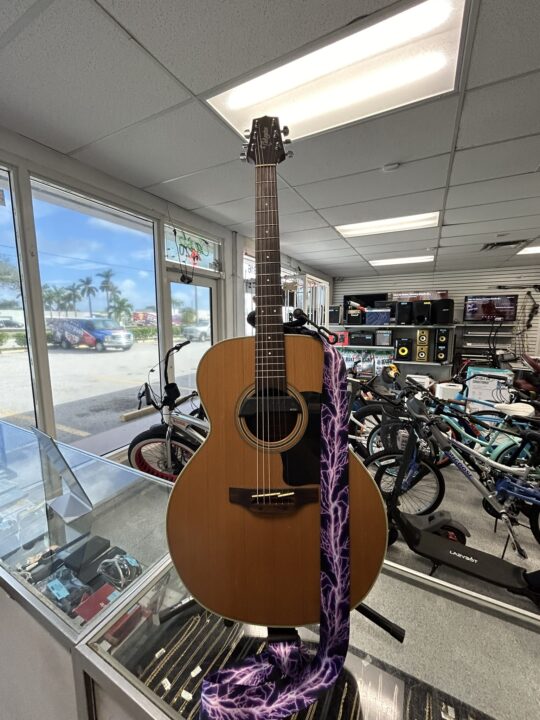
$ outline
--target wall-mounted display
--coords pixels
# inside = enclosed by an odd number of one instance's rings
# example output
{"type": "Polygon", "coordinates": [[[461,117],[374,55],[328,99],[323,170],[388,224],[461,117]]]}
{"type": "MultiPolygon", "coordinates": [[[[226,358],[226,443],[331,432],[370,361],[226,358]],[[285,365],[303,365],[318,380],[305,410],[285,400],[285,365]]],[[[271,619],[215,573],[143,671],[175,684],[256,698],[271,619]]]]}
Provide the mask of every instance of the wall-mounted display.
{"type": "Polygon", "coordinates": [[[518,300],[518,294],[506,295],[485,295],[467,295],[465,298],[463,321],[470,322],[512,321],[516,320],[518,300]]]}

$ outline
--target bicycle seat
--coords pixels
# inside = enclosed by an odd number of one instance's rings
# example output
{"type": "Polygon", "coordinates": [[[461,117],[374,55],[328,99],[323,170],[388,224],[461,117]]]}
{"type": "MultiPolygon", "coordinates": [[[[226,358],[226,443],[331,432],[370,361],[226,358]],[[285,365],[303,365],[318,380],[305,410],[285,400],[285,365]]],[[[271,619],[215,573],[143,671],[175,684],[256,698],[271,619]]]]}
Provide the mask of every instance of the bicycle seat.
{"type": "Polygon", "coordinates": [[[496,410],[504,413],[508,415],[522,417],[530,417],[534,415],[535,411],[534,407],[526,403],[515,402],[517,403],[498,403],[494,406],[496,410]]]}

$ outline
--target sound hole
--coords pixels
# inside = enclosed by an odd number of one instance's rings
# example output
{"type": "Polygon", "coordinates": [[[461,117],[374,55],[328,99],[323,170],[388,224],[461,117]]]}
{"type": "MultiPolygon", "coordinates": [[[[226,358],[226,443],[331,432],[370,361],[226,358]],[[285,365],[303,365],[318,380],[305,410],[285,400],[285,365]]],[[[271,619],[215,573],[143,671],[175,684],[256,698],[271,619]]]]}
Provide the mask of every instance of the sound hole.
{"type": "Polygon", "coordinates": [[[275,388],[265,388],[250,395],[242,404],[241,411],[246,427],[253,437],[263,443],[277,443],[284,440],[290,436],[296,428],[301,417],[302,409],[297,399],[291,395],[275,388]]]}

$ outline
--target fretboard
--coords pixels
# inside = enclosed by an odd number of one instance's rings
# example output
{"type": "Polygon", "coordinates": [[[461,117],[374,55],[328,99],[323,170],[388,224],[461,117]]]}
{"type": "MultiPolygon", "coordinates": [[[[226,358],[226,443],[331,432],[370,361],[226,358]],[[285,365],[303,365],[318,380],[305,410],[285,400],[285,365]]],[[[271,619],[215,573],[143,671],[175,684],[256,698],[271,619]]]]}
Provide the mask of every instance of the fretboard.
{"type": "Polygon", "coordinates": [[[255,372],[257,389],[271,387],[282,391],[286,390],[286,376],[282,308],[283,299],[281,281],[276,165],[256,165],[256,172],[255,247],[256,263],[256,322],[255,353],[256,363],[255,372]]]}

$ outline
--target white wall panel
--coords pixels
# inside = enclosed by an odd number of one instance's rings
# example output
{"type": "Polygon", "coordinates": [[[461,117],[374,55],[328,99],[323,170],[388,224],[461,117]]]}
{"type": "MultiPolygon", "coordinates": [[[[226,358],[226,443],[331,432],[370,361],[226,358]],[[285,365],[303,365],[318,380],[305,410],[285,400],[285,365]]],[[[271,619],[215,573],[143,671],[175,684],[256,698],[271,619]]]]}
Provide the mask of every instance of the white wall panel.
{"type": "MultiPolygon", "coordinates": [[[[466,270],[429,273],[393,274],[389,276],[335,278],[333,288],[333,303],[342,303],[344,295],[365,292],[382,292],[416,290],[432,290],[439,289],[448,290],[449,296],[455,300],[455,318],[460,322],[462,318],[465,295],[487,292],[494,295],[498,292],[497,285],[531,285],[540,283],[540,265],[532,266],[521,268],[502,268],[491,270],[466,270]]],[[[522,318],[524,308],[526,317],[532,304],[526,295],[526,290],[501,290],[500,293],[518,294],[518,321],[522,318]]],[[[534,353],[540,333],[540,315],[534,319],[533,327],[527,334],[528,351],[534,353]]],[[[536,299],[540,303],[540,293],[533,293],[536,299]]]]}

